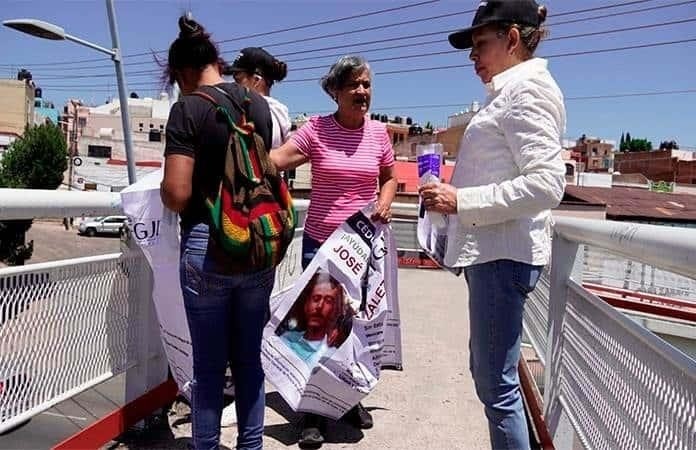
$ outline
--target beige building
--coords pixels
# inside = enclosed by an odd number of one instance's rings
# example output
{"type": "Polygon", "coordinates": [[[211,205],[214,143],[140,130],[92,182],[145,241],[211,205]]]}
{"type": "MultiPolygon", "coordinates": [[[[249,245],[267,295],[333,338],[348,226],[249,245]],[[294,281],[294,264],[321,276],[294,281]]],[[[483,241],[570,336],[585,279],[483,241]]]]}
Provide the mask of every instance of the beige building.
{"type": "MultiPolygon", "coordinates": [[[[79,155],[106,158],[125,161],[125,151],[124,136],[121,115],[121,105],[117,99],[109,103],[95,107],[86,107],[75,101],[68,102],[64,110],[64,128],[67,136],[77,135],[77,151],[79,155]]],[[[161,161],[163,158],[166,124],[172,102],[166,93],[162,93],[159,98],[128,98],[131,132],[136,162],[151,161],[161,161]]]]}
{"type": "Polygon", "coordinates": [[[611,173],[614,168],[614,145],[612,142],[593,137],[583,136],[577,140],[575,146],[568,148],[578,159],[578,162],[583,165],[584,171],[589,172],[606,172],[611,173]]]}
{"type": "Polygon", "coordinates": [[[22,80],[0,79],[0,135],[2,136],[14,138],[22,136],[27,125],[33,124],[34,120],[34,87],[32,83],[22,80]]]}

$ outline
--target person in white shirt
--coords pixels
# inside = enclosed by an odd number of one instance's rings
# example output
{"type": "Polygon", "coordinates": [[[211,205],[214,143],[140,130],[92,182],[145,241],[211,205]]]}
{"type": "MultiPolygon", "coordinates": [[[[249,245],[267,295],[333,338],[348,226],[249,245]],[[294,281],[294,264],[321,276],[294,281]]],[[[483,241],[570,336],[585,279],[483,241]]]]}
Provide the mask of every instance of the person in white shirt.
{"type": "Polygon", "coordinates": [[[261,47],[248,47],[242,49],[232,64],[223,68],[223,74],[232,76],[236,82],[264,96],[269,105],[272,118],[273,133],[272,148],[276,148],[283,144],[290,134],[291,122],[287,106],[270,95],[271,89],[274,83],[281,81],[287,76],[287,65],[273,56],[261,47]]]}
{"type": "Polygon", "coordinates": [[[546,17],[546,9],[532,0],[488,0],[480,3],[471,27],[449,35],[449,41],[455,48],[468,49],[477,74],[486,86],[488,97],[486,103],[472,119],[462,138],[451,184],[433,183],[422,186],[420,192],[425,209],[448,215],[445,265],[452,267],[463,267],[469,290],[470,324],[470,366],[478,395],[484,406],[488,420],[492,447],[496,449],[528,449],[530,445],[518,380],[517,365],[519,360],[523,307],[527,296],[534,288],[550,256],[551,209],[560,204],[565,188],[565,167],[561,157],[561,141],[566,119],[562,92],[547,69],[546,61],[532,56],[544,32],[542,25],[546,17]]]}

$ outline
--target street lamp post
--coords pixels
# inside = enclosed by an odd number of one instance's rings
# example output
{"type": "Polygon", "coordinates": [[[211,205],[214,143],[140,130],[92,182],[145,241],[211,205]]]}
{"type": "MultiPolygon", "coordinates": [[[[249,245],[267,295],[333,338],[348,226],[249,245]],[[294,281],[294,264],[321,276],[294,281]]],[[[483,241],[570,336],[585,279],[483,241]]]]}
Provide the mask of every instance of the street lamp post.
{"type": "Polygon", "coordinates": [[[66,33],[62,27],[46,22],[33,19],[20,19],[3,21],[3,25],[37,37],[53,40],[68,40],[109,55],[114,63],[118,87],[123,132],[129,184],[133,184],[136,180],[136,175],[129,115],[126,83],[121,60],[122,59],[114,9],[113,0],[106,0],[107,13],[109,21],[113,49],[109,49],[66,33]]]}

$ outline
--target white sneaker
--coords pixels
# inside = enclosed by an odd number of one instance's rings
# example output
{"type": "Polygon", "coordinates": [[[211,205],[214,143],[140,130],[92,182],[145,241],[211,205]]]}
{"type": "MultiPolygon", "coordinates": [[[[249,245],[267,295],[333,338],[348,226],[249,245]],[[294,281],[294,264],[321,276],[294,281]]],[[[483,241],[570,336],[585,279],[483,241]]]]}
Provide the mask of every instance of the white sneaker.
{"type": "Polygon", "coordinates": [[[221,427],[223,428],[230,427],[237,424],[237,420],[236,411],[234,401],[223,408],[222,412],[221,421],[221,427]]]}

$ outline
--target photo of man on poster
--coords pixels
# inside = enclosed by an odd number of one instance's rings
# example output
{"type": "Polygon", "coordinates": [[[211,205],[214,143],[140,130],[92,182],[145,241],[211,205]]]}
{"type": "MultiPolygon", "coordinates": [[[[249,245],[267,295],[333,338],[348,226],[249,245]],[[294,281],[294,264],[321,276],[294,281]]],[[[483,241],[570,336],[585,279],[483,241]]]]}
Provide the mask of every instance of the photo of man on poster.
{"type": "Polygon", "coordinates": [[[343,286],[327,272],[317,271],[310,280],[276,331],[276,335],[302,360],[312,368],[330,348],[338,348],[346,339],[350,333],[352,325],[352,318],[355,313],[350,306],[343,286]]]}

